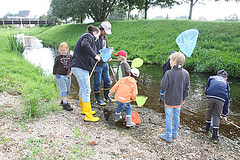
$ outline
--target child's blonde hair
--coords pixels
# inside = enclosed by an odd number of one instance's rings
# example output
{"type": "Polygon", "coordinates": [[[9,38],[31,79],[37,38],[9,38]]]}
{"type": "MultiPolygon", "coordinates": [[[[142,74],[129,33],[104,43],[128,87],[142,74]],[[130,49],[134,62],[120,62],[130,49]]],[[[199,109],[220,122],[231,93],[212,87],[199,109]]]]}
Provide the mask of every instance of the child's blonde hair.
{"type": "Polygon", "coordinates": [[[60,53],[60,49],[62,48],[66,48],[67,50],[68,51],[69,51],[68,44],[66,42],[62,42],[59,46],[59,49],[58,49],[60,53]]]}
{"type": "Polygon", "coordinates": [[[180,52],[176,52],[170,55],[170,60],[174,61],[176,65],[183,65],[185,61],[185,55],[179,51],[180,52]]]}

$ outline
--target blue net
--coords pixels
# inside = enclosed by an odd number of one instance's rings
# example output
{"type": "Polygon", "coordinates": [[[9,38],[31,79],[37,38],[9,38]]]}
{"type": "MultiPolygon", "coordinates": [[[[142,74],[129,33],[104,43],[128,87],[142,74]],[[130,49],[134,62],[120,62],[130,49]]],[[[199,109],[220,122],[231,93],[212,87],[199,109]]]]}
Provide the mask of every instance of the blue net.
{"type": "Polygon", "coordinates": [[[111,56],[111,55],[113,51],[112,49],[108,48],[103,48],[105,49],[102,49],[99,51],[101,55],[102,53],[102,60],[105,62],[107,62],[111,56]]]}
{"type": "Polygon", "coordinates": [[[190,57],[192,54],[196,44],[198,36],[199,31],[196,29],[190,29],[188,30],[187,30],[183,32],[176,38],[176,42],[182,52],[188,57],[190,57]]]}

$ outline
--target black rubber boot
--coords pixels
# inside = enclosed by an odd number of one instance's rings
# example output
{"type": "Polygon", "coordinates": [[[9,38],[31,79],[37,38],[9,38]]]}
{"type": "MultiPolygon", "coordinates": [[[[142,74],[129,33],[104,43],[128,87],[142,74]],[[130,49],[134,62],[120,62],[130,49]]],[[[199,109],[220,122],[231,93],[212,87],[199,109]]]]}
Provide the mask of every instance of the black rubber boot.
{"type": "Polygon", "coordinates": [[[109,103],[110,102],[115,102],[117,101],[113,99],[108,96],[109,92],[109,89],[104,89],[104,101],[109,103]]]}
{"type": "Polygon", "coordinates": [[[106,103],[102,100],[101,99],[99,90],[98,92],[95,92],[95,96],[97,103],[98,104],[102,106],[106,105],[106,103]]]}
{"type": "Polygon", "coordinates": [[[212,135],[213,144],[214,143],[218,143],[219,142],[218,135],[218,128],[213,128],[212,135]]]}
{"type": "Polygon", "coordinates": [[[211,123],[206,122],[206,129],[205,127],[207,133],[208,131],[209,133],[211,123]]]}
{"type": "Polygon", "coordinates": [[[63,104],[63,108],[68,111],[72,111],[73,109],[68,103],[67,104],[63,104]]]}

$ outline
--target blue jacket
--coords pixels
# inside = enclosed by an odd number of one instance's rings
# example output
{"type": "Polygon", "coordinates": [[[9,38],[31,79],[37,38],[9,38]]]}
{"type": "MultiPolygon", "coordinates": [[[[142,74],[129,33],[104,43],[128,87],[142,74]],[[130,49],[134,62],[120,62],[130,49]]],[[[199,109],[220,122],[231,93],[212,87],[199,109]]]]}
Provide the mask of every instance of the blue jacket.
{"type": "Polygon", "coordinates": [[[222,112],[223,116],[226,116],[228,112],[229,104],[230,91],[229,93],[230,88],[228,83],[225,79],[224,77],[220,76],[210,76],[207,82],[207,84],[205,90],[205,94],[207,98],[214,98],[223,101],[224,103],[223,111],[222,112]]]}
{"type": "Polygon", "coordinates": [[[75,45],[74,50],[74,54],[73,54],[71,67],[77,67],[88,71],[92,71],[92,70],[94,66],[97,61],[95,58],[95,57],[97,54],[97,50],[95,42],[95,36],[90,32],[84,34],[80,37],[75,45]]]}

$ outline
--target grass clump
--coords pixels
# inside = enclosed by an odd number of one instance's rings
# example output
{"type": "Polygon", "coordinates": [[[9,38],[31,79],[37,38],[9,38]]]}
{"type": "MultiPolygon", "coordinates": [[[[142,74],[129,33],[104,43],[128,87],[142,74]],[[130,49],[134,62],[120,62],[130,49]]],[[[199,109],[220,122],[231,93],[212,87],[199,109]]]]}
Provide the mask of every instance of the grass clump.
{"type": "Polygon", "coordinates": [[[51,76],[45,75],[40,67],[36,67],[25,59],[23,59],[21,55],[8,50],[9,42],[5,41],[10,31],[5,29],[6,30],[0,30],[0,71],[1,69],[0,76],[0,92],[6,91],[12,94],[20,94],[23,98],[23,106],[21,106],[23,113],[22,117],[31,119],[36,117],[40,117],[43,115],[52,111],[55,111],[60,109],[56,103],[56,99],[59,98],[57,89],[56,84],[51,82],[51,76]]]}

